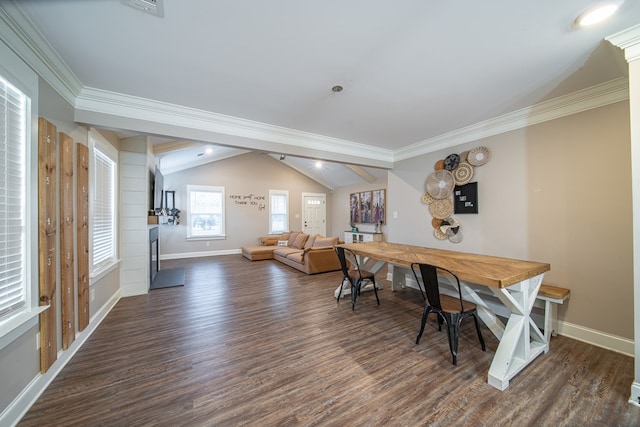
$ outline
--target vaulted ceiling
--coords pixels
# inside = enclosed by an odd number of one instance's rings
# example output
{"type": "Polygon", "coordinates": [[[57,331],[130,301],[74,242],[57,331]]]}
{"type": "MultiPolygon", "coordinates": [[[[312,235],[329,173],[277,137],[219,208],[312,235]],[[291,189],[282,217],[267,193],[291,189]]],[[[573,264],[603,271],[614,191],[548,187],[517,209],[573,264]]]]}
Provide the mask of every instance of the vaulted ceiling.
{"type": "MultiPolygon", "coordinates": [[[[576,93],[587,89],[603,92],[625,90],[627,68],[620,51],[605,41],[606,37],[640,23],[640,1],[627,0],[609,22],[578,30],[572,25],[576,16],[595,3],[587,0],[477,1],[372,0],[307,2],[298,0],[258,1],[164,0],[162,18],[115,1],[27,0],[14,3],[3,1],[3,23],[20,27],[52,72],[45,78],[75,106],[76,121],[115,130],[125,135],[149,134],[163,150],[158,157],[178,168],[204,161],[205,146],[216,146],[220,157],[246,150],[258,150],[278,156],[285,153],[293,166],[306,169],[316,159],[354,164],[377,176],[377,168],[391,168],[394,161],[465,142],[465,134],[502,130],[494,124],[530,118],[536,108],[559,99],[574,102],[576,93]]],[[[363,177],[349,169],[349,177],[331,173],[326,184],[334,187],[363,177]]]]}

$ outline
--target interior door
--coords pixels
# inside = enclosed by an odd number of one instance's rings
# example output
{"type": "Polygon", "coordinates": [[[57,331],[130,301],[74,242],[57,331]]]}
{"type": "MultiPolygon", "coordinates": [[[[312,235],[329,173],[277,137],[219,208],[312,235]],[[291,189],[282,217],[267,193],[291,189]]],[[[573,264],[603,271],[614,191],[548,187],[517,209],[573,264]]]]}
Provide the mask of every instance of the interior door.
{"type": "Polygon", "coordinates": [[[303,194],[303,222],[304,232],[308,234],[319,234],[326,236],[326,194],[303,194]]]}

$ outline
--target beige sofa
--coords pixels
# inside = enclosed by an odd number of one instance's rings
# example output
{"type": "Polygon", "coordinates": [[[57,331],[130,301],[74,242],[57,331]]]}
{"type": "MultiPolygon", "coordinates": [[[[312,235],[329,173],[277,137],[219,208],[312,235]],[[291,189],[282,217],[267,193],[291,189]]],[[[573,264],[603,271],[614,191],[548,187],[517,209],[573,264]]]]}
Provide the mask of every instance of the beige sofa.
{"type": "Polygon", "coordinates": [[[309,235],[302,232],[290,232],[277,236],[264,236],[259,238],[260,245],[246,246],[242,247],[242,255],[251,261],[270,259],[274,259],[308,274],[312,274],[340,270],[340,262],[333,248],[339,241],[338,237],[326,237],[319,235],[309,235]]]}

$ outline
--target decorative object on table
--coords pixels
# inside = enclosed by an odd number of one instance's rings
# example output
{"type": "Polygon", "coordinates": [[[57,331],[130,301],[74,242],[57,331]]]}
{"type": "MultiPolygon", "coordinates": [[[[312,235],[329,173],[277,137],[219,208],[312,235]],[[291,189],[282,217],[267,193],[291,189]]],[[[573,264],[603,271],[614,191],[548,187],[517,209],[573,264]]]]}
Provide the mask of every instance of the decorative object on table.
{"type": "Polygon", "coordinates": [[[444,161],[444,165],[446,170],[451,171],[455,170],[458,166],[460,162],[460,156],[457,154],[451,154],[445,158],[444,161]]]}
{"type": "Polygon", "coordinates": [[[443,199],[450,196],[453,190],[455,183],[453,175],[448,170],[439,170],[431,173],[426,180],[426,189],[429,194],[436,199],[443,199]]]}
{"type": "Polygon", "coordinates": [[[434,170],[441,170],[445,169],[445,164],[443,159],[441,159],[436,162],[434,166],[434,170]]]}
{"type": "Polygon", "coordinates": [[[357,233],[358,231],[358,227],[356,227],[355,223],[351,223],[350,225],[351,229],[352,232],[357,233]]]}
{"type": "Polygon", "coordinates": [[[454,179],[456,185],[463,185],[467,183],[472,179],[473,175],[473,167],[469,164],[465,162],[461,162],[458,166],[453,172],[454,179]]]}
{"type": "Polygon", "coordinates": [[[453,204],[449,198],[444,199],[438,199],[428,206],[431,214],[434,218],[443,219],[453,214],[453,204]]]}
{"type": "Polygon", "coordinates": [[[481,166],[485,164],[489,161],[490,157],[490,152],[488,148],[482,146],[471,149],[467,157],[467,161],[470,165],[475,166],[481,166]]]}
{"type": "Polygon", "coordinates": [[[478,214],[478,208],[477,181],[463,185],[457,185],[454,189],[454,213],[459,214],[478,214]]]}

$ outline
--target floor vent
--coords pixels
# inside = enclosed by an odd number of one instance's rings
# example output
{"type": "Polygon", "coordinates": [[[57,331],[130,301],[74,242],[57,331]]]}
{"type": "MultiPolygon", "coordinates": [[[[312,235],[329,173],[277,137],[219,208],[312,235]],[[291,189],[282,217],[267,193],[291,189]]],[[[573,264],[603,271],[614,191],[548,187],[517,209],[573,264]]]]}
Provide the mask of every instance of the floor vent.
{"type": "Polygon", "coordinates": [[[135,8],[160,17],[164,16],[163,4],[163,0],[121,0],[121,3],[128,5],[135,8]]]}

